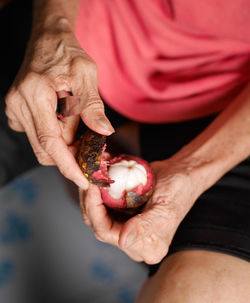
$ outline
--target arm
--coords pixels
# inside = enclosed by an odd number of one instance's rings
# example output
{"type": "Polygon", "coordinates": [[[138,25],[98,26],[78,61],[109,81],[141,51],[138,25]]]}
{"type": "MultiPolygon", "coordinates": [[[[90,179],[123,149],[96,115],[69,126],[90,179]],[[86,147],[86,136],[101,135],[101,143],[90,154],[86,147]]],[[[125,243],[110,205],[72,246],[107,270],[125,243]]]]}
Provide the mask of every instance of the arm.
{"type": "Polygon", "coordinates": [[[209,127],[173,157],[174,160],[189,163],[190,169],[194,171],[193,177],[195,182],[199,184],[199,188],[201,193],[210,187],[227,172],[250,155],[250,85],[248,85],[242,92],[213,122],[209,127]]]}
{"type": "Polygon", "coordinates": [[[203,132],[173,156],[163,161],[152,162],[152,166],[155,171],[157,180],[155,190],[152,198],[147,204],[142,213],[132,218],[123,224],[113,221],[109,218],[103,205],[97,189],[91,185],[85,198],[80,194],[84,221],[92,226],[98,239],[116,245],[126,252],[132,259],[152,264],[158,263],[167,253],[170,244],[178,226],[200,195],[237,164],[249,156],[250,152],[250,84],[203,132]]]}
{"type": "Polygon", "coordinates": [[[57,104],[58,92],[63,91],[71,91],[74,95],[79,96],[84,108],[81,117],[84,123],[89,127],[102,134],[109,135],[114,131],[104,112],[104,107],[97,89],[97,69],[95,63],[82,49],[74,35],[80,0],[34,0],[33,24],[30,39],[26,51],[24,61],[6,98],[6,113],[8,117],[10,127],[17,131],[25,131],[39,162],[44,165],[57,165],[62,174],[83,188],[88,188],[88,182],[83,176],[73,156],[74,150],[73,144],[75,132],[79,122],[79,116],[64,118],[63,121],[58,121],[55,114],[57,104]]]}
{"type": "Polygon", "coordinates": [[[121,232],[119,239],[119,245],[131,256],[135,255],[140,260],[145,260],[149,263],[157,263],[163,258],[167,251],[176,230],[182,220],[200,195],[209,188],[227,172],[250,155],[250,85],[248,85],[236,99],[198,136],[172,157],[164,161],[152,163],[158,178],[155,192],[152,199],[144,213],[138,218],[134,218],[126,223],[121,232]],[[156,221],[159,221],[159,214],[162,214],[160,231],[156,221]],[[156,247],[156,249],[152,251],[152,247],[156,247]],[[150,232],[145,231],[149,228],[150,232]]]}

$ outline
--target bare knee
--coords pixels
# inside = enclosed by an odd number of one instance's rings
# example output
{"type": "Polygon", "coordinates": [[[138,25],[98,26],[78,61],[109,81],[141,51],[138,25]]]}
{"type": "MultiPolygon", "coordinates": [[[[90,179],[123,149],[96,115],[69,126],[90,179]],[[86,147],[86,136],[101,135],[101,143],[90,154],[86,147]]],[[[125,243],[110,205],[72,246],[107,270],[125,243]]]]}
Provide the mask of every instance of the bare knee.
{"type": "Polygon", "coordinates": [[[219,253],[204,251],[197,251],[185,251],[174,254],[170,256],[164,261],[156,274],[145,283],[138,297],[137,303],[184,303],[196,303],[200,302],[209,303],[236,302],[241,303],[250,302],[250,292],[249,288],[250,274],[250,264],[238,258],[219,253]]]}

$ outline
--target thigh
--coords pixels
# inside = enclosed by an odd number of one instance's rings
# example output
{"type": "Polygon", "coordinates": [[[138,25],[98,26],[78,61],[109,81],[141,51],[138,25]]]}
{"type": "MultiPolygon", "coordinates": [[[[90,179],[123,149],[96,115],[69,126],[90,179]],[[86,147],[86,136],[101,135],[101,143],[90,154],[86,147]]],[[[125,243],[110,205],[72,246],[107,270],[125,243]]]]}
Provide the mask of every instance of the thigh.
{"type": "Polygon", "coordinates": [[[241,303],[250,302],[250,290],[249,286],[250,280],[250,263],[244,260],[223,253],[199,250],[187,250],[175,253],[166,258],[155,275],[149,278],[143,286],[136,302],[141,303],[198,303],[202,302],[207,303],[241,303]]]}

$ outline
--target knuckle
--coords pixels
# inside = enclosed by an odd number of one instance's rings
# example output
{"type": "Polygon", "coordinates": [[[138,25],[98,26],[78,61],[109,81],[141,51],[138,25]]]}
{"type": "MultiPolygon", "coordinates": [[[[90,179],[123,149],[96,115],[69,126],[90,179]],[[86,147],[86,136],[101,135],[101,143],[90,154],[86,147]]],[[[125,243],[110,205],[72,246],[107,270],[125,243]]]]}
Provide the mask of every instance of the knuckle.
{"type": "Polygon", "coordinates": [[[94,234],[96,238],[96,239],[102,242],[105,242],[105,238],[103,232],[99,231],[101,230],[96,229],[94,230],[94,234]]]}
{"type": "Polygon", "coordinates": [[[8,119],[8,126],[13,130],[18,132],[22,132],[23,130],[22,126],[16,121],[12,120],[13,119],[8,119]]]}
{"type": "Polygon", "coordinates": [[[129,255],[130,258],[136,262],[144,262],[144,259],[141,257],[137,256],[129,255]]]}
{"type": "Polygon", "coordinates": [[[100,110],[100,109],[104,110],[104,106],[103,103],[99,97],[96,93],[96,92],[89,91],[88,96],[89,94],[88,99],[88,101],[86,105],[86,108],[91,108],[91,110],[100,110]]]}
{"type": "Polygon", "coordinates": [[[6,110],[6,114],[7,116],[7,112],[8,114],[10,107],[13,111],[16,107],[17,103],[17,95],[16,90],[15,92],[12,88],[8,93],[5,98],[6,110]]]}
{"type": "Polygon", "coordinates": [[[150,265],[153,265],[158,263],[162,260],[164,256],[159,254],[155,255],[148,255],[144,257],[145,264],[146,263],[150,265]]]}
{"type": "Polygon", "coordinates": [[[49,166],[53,165],[52,161],[49,159],[44,158],[42,159],[38,159],[39,164],[43,165],[44,166],[49,166]]]}
{"type": "Polygon", "coordinates": [[[91,59],[90,60],[86,60],[85,67],[86,72],[90,73],[91,75],[96,76],[97,74],[97,66],[95,62],[91,59]]]}
{"type": "Polygon", "coordinates": [[[54,152],[55,141],[57,140],[57,137],[45,134],[39,134],[39,131],[38,133],[38,139],[42,148],[51,156],[53,156],[54,152]]]}
{"type": "Polygon", "coordinates": [[[11,129],[16,130],[14,129],[15,127],[15,123],[12,121],[14,120],[8,119],[8,125],[11,129]]]}
{"type": "Polygon", "coordinates": [[[87,214],[82,214],[82,218],[84,222],[87,226],[92,227],[92,225],[89,219],[86,215],[87,214]]]}
{"type": "Polygon", "coordinates": [[[25,96],[28,91],[30,95],[30,90],[35,87],[34,83],[41,80],[41,76],[37,73],[32,71],[29,71],[22,77],[15,81],[6,96],[5,99],[6,104],[13,105],[13,103],[16,107],[16,101],[21,98],[20,97],[25,96]]]}
{"type": "Polygon", "coordinates": [[[12,120],[15,116],[14,112],[13,111],[10,107],[6,105],[5,110],[4,109],[5,115],[6,115],[8,119],[12,120]]]}
{"type": "Polygon", "coordinates": [[[148,242],[147,244],[151,246],[151,249],[147,250],[145,250],[145,262],[148,264],[156,264],[160,262],[167,254],[168,250],[168,246],[166,242],[162,239],[154,234],[152,234],[152,236],[148,242]],[[149,251],[148,253],[146,252],[149,251]]]}
{"type": "Polygon", "coordinates": [[[21,123],[18,118],[18,115],[14,112],[17,111],[17,105],[13,106],[9,103],[7,104],[6,105],[6,106],[4,110],[5,114],[8,119],[8,123],[11,128],[16,127],[21,123]]]}
{"type": "Polygon", "coordinates": [[[85,74],[92,76],[97,77],[97,66],[96,64],[90,57],[86,56],[80,56],[73,59],[73,63],[72,63],[74,68],[78,70],[78,69],[82,71],[85,74]]]}
{"type": "Polygon", "coordinates": [[[23,127],[21,122],[19,121],[18,117],[19,116],[15,114],[13,110],[14,110],[14,108],[7,106],[5,108],[5,114],[8,120],[8,126],[15,131],[23,131],[23,127]]]}
{"type": "Polygon", "coordinates": [[[46,166],[51,165],[52,163],[52,161],[48,154],[45,153],[41,151],[36,151],[34,152],[39,163],[40,164],[46,166]]]}
{"type": "Polygon", "coordinates": [[[12,119],[14,115],[12,110],[7,106],[5,108],[5,115],[6,115],[8,119],[12,119]]]}
{"type": "Polygon", "coordinates": [[[11,103],[13,99],[13,94],[10,90],[6,96],[5,95],[5,100],[6,106],[10,106],[11,103]]]}
{"type": "Polygon", "coordinates": [[[40,87],[42,83],[44,83],[46,76],[42,74],[37,73],[33,71],[29,71],[22,79],[20,79],[17,85],[17,90],[22,97],[26,100],[29,100],[31,97],[31,90],[34,92],[39,85],[40,87]]]}
{"type": "Polygon", "coordinates": [[[25,87],[30,86],[30,84],[37,80],[39,80],[40,77],[39,74],[33,71],[29,71],[23,78],[20,82],[19,87],[22,87],[27,88],[25,87]]]}

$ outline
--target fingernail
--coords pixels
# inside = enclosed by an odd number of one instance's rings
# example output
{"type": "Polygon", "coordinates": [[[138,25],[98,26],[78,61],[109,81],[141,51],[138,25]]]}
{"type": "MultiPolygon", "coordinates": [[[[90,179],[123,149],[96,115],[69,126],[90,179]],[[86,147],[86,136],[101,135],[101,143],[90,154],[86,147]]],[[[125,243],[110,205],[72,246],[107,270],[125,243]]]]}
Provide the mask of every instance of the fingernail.
{"type": "Polygon", "coordinates": [[[137,233],[134,231],[130,233],[127,238],[125,247],[127,248],[131,246],[135,241],[137,236],[137,233]]]}
{"type": "Polygon", "coordinates": [[[108,120],[103,117],[99,117],[96,119],[98,124],[103,128],[111,133],[114,133],[115,131],[114,129],[108,120]]]}

